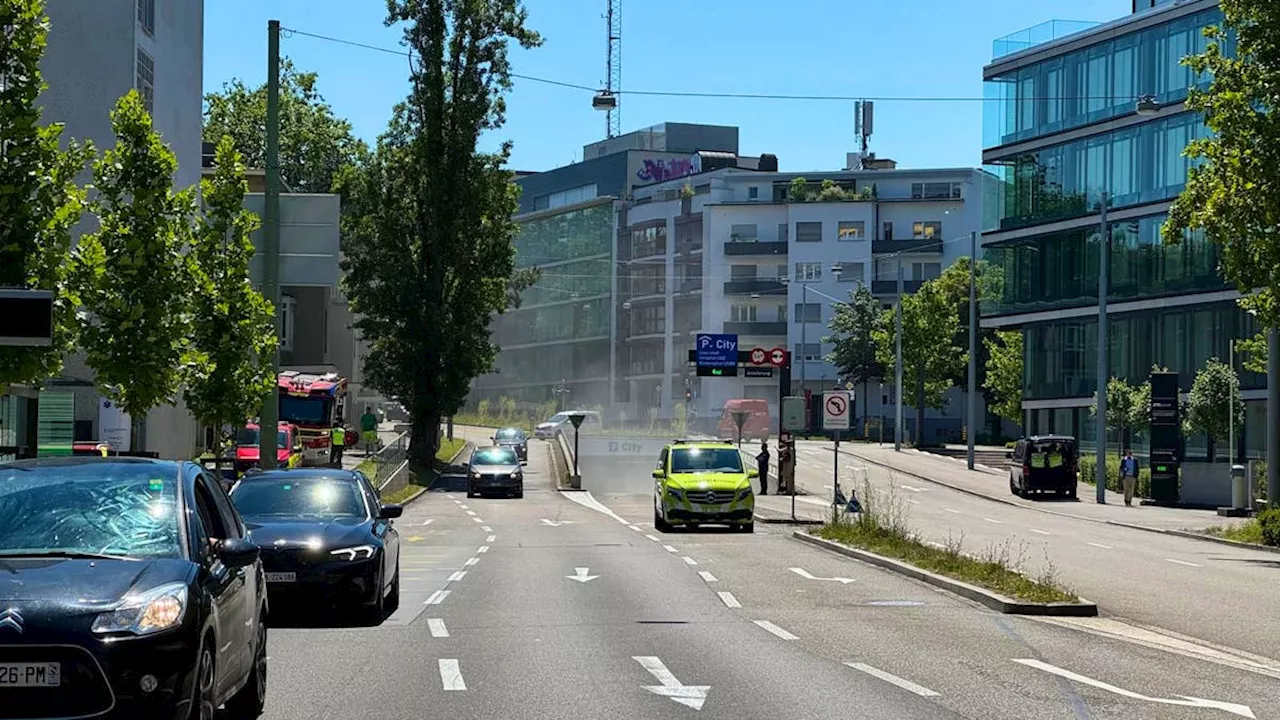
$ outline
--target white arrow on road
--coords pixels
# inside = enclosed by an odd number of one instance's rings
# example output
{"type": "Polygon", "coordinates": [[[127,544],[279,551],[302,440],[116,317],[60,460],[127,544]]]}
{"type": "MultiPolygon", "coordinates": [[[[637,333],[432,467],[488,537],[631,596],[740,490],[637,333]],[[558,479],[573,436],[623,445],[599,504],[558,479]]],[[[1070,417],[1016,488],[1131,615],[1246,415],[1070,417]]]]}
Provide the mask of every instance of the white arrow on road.
{"type": "Polygon", "coordinates": [[[1180,699],[1158,698],[1146,696],[1139,693],[1121,688],[1033,659],[1013,659],[1013,662],[1044,671],[1075,682],[1088,685],[1129,698],[1162,704],[1220,710],[1238,716],[1248,718],[1256,718],[1250,707],[1244,705],[1179,695],[1180,699]]]}
{"type": "Polygon", "coordinates": [[[545,525],[553,527],[557,527],[568,524],[572,524],[576,521],[555,521],[548,519],[544,518],[540,520],[545,525]]]}
{"type": "Polygon", "coordinates": [[[659,658],[650,656],[632,656],[638,662],[662,684],[657,686],[641,686],[645,689],[653,693],[673,700],[696,710],[701,710],[711,686],[696,686],[682,685],[666,667],[659,658]]]}
{"type": "Polygon", "coordinates": [[[792,567],[790,570],[803,578],[812,580],[840,582],[842,584],[846,584],[854,582],[856,580],[850,578],[838,577],[823,578],[814,576],[807,571],[801,568],[792,567]]]}
{"type": "Polygon", "coordinates": [[[577,581],[584,584],[599,577],[598,575],[589,575],[589,568],[585,567],[575,567],[575,575],[565,576],[566,578],[577,581]]]}

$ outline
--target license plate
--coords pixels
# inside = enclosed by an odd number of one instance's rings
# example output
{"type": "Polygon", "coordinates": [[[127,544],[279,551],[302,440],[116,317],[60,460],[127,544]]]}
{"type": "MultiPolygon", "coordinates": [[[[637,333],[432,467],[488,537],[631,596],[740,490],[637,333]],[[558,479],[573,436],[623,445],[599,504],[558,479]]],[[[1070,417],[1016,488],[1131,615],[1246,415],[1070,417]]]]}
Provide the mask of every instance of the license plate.
{"type": "Polygon", "coordinates": [[[0,667],[0,687],[55,687],[60,686],[60,663],[2,663],[0,667]]]}
{"type": "Polygon", "coordinates": [[[296,582],[296,573],[292,572],[267,572],[265,574],[267,582],[276,583],[291,583],[296,582]]]}

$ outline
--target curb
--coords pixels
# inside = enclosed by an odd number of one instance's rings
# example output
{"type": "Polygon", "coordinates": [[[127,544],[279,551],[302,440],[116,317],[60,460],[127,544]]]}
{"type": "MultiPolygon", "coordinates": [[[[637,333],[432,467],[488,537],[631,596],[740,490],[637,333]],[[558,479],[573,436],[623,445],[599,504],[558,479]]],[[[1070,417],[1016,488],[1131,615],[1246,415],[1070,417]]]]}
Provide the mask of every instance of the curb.
{"type": "Polygon", "coordinates": [[[460,456],[470,447],[474,447],[472,443],[464,439],[464,443],[460,450],[456,453],[447,461],[449,465],[453,465],[460,456]]]}
{"type": "Polygon", "coordinates": [[[416,500],[427,492],[427,487],[418,486],[418,490],[400,503],[401,507],[406,506],[416,500]]]}
{"type": "Polygon", "coordinates": [[[978,587],[924,570],[908,563],[855,548],[797,531],[793,533],[793,537],[803,542],[895,572],[949,591],[1004,614],[1069,617],[1094,617],[1098,615],[1098,605],[1082,598],[1080,603],[1037,603],[1018,601],[978,587]]]}
{"type": "Polygon", "coordinates": [[[1178,536],[1202,540],[1244,549],[1259,550],[1272,553],[1280,554],[1280,547],[1275,547],[1237,541],[1226,538],[1217,537],[1183,530],[1167,530],[1166,533],[1178,536]]]}
{"type": "Polygon", "coordinates": [[[758,508],[754,512],[754,519],[759,522],[772,525],[822,525],[826,521],[815,519],[798,517],[793,520],[789,513],[782,513],[768,509],[762,510],[758,508]]]}

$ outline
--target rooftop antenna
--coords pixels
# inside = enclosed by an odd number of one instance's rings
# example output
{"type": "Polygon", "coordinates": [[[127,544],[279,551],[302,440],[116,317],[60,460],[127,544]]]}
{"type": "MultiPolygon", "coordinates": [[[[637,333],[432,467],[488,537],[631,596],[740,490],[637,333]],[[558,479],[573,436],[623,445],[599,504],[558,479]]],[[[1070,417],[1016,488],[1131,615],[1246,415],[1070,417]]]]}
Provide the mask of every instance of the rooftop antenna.
{"type": "Polygon", "coordinates": [[[620,135],[620,102],[616,93],[620,90],[621,80],[621,0],[605,0],[607,4],[606,19],[607,31],[606,79],[604,88],[593,97],[592,103],[594,108],[606,112],[606,123],[607,139],[620,135]]]}
{"type": "Polygon", "coordinates": [[[873,131],[873,108],[875,104],[871,101],[864,100],[855,102],[854,111],[855,136],[859,144],[859,167],[853,169],[862,169],[862,165],[868,155],[869,139],[873,131]]]}

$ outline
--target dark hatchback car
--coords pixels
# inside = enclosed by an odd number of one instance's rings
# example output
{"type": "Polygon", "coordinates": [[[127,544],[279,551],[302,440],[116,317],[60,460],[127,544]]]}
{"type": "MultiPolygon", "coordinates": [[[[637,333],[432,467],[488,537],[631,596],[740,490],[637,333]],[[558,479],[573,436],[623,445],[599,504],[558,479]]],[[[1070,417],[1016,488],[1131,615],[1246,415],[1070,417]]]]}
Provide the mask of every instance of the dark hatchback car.
{"type": "Polygon", "coordinates": [[[1028,437],[1018,440],[1008,455],[1011,461],[1009,481],[1011,494],[1025,497],[1034,492],[1053,492],[1073,499],[1077,497],[1078,469],[1078,444],[1073,436],[1045,435],[1028,437]]]}
{"type": "Polygon", "coordinates": [[[500,446],[475,449],[468,464],[467,496],[471,498],[479,495],[499,493],[518,498],[523,498],[523,474],[518,455],[512,448],[500,446]]]}
{"type": "Polygon", "coordinates": [[[528,463],[528,437],[522,429],[513,427],[498,429],[492,439],[496,445],[513,449],[517,454],[521,463],[528,463]]]}
{"type": "Polygon", "coordinates": [[[249,536],[261,549],[261,559],[274,603],[299,601],[358,609],[363,620],[377,622],[399,606],[400,578],[399,566],[400,538],[391,521],[402,514],[402,506],[381,504],[377,493],[362,472],[341,469],[303,468],[249,473],[233,488],[231,497],[249,528],[249,536]]]}
{"type": "Polygon", "coordinates": [[[221,485],[194,463],[128,458],[67,457],[0,463],[0,718],[209,719],[222,703],[233,717],[258,717],[265,701],[267,672],[266,585],[256,546],[246,539],[244,526],[221,485]]]}

